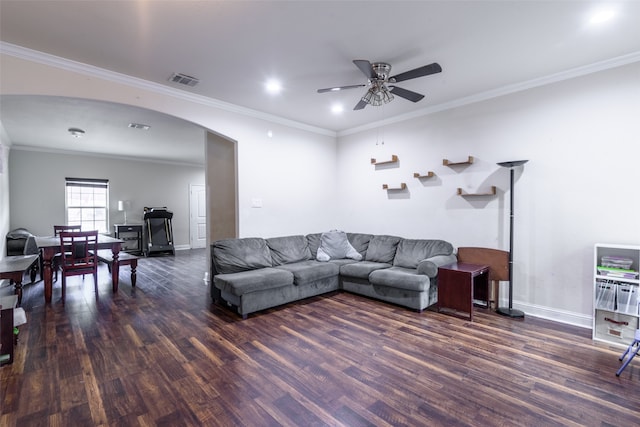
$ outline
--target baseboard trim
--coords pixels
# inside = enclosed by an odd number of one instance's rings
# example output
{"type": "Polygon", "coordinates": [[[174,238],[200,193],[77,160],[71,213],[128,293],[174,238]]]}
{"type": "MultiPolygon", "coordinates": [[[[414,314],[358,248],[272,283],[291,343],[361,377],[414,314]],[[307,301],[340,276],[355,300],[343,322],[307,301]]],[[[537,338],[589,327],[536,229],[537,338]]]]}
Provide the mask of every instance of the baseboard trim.
{"type": "Polygon", "coordinates": [[[513,306],[515,308],[523,311],[527,315],[571,325],[591,329],[592,327],[593,317],[591,316],[569,311],[556,309],[538,305],[519,302],[514,301],[513,306]]]}

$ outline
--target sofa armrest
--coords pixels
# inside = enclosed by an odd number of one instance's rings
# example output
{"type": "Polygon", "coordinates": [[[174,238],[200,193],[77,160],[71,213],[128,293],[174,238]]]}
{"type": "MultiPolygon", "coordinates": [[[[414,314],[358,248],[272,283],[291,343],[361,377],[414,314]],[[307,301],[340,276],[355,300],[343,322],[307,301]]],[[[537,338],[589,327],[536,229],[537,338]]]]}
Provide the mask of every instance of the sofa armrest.
{"type": "Polygon", "coordinates": [[[438,271],[438,267],[450,264],[457,262],[457,258],[455,254],[448,255],[440,255],[431,257],[421,261],[418,264],[417,270],[419,274],[424,274],[431,278],[436,278],[438,271]]]}

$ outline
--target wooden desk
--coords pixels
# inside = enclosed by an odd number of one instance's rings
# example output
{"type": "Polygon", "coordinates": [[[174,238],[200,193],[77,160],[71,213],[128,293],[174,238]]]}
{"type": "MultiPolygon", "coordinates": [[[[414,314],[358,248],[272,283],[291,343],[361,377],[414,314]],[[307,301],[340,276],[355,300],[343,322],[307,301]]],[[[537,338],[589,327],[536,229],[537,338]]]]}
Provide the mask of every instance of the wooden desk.
{"type": "MultiPolygon", "coordinates": [[[[50,303],[52,299],[53,276],[52,265],[52,260],[55,254],[60,252],[60,238],[56,236],[36,236],[36,243],[42,254],[43,260],[43,273],[45,302],[50,303]]],[[[118,258],[123,240],[99,234],[98,237],[97,249],[111,249],[113,255],[112,274],[112,288],[114,293],[118,291],[119,265],[118,258]]]]}
{"type": "MultiPolygon", "coordinates": [[[[15,295],[17,295],[17,304],[21,306],[22,296],[22,280],[25,272],[31,269],[40,257],[37,255],[24,255],[8,256],[0,260],[0,279],[11,279],[15,284],[15,295]]],[[[32,274],[31,280],[35,279],[32,274]]]]}
{"type": "Polygon", "coordinates": [[[474,296],[477,288],[479,294],[488,299],[489,292],[488,287],[489,266],[465,263],[459,262],[440,267],[438,270],[438,297],[437,308],[438,312],[446,312],[453,315],[466,318],[472,321],[474,296]]]}

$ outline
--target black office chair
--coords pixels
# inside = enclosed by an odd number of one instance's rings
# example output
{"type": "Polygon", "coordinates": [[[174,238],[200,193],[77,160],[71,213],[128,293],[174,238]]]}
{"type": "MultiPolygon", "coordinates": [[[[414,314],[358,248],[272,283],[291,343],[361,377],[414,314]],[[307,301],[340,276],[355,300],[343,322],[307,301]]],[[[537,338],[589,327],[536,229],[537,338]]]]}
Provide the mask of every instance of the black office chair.
{"type": "MultiPolygon", "coordinates": [[[[6,256],[12,256],[25,255],[38,254],[39,252],[34,235],[24,228],[17,228],[6,234],[6,256]]],[[[30,270],[30,277],[32,284],[35,280],[36,274],[39,266],[37,262],[30,270]]],[[[10,281],[12,286],[14,281],[10,281]]]]}

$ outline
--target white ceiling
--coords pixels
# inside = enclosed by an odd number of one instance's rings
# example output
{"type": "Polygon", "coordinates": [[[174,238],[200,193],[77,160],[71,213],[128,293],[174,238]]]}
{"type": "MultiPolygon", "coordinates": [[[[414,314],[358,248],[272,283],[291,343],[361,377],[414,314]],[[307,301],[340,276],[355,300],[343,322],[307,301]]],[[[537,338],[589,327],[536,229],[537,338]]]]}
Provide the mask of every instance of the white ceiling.
{"type": "MultiPolygon", "coordinates": [[[[157,83],[235,105],[334,132],[344,132],[385,120],[423,113],[446,106],[536,84],[579,68],[624,57],[640,60],[640,1],[267,1],[46,1],[0,0],[0,37],[5,46],[15,45],[157,83]],[[355,58],[392,63],[392,75],[437,61],[444,72],[404,82],[398,86],[427,95],[416,104],[398,97],[386,106],[352,110],[364,92],[362,88],[318,95],[317,88],[366,83],[366,77],[351,63],[355,58]],[[174,71],[199,78],[201,83],[192,88],[169,83],[168,79],[174,71]],[[589,17],[598,9],[611,8],[616,15],[607,24],[590,25],[589,17]],[[281,80],[284,90],[276,97],[265,92],[263,83],[271,77],[281,80]],[[331,113],[331,107],[338,102],[345,106],[342,114],[331,113]]],[[[88,101],[58,99],[55,106],[46,97],[3,97],[0,105],[1,121],[14,144],[69,149],[68,126],[88,127],[99,143],[88,145],[89,150],[108,153],[108,147],[122,155],[154,157],[202,164],[202,156],[174,149],[176,138],[194,137],[202,141],[202,131],[178,120],[133,108],[88,101]],[[141,122],[164,128],[162,133],[132,135],[109,125],[108,123],[141,122]]]]}

